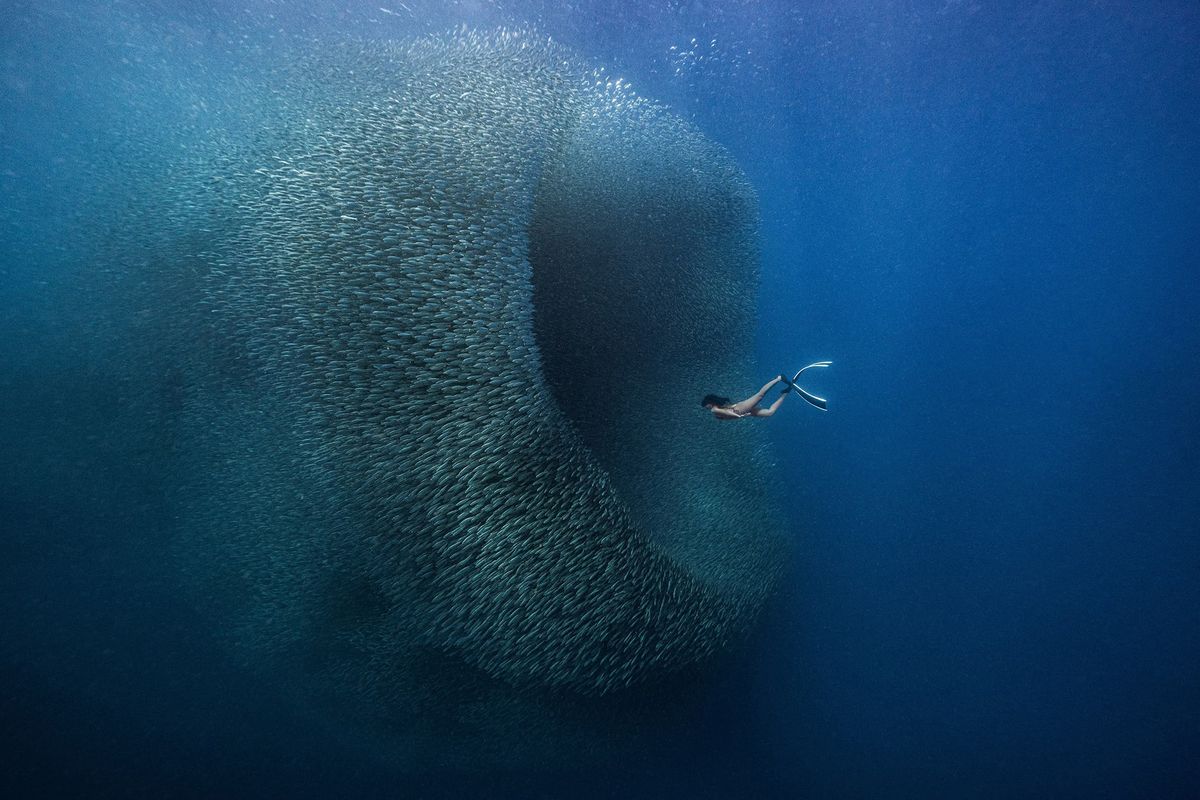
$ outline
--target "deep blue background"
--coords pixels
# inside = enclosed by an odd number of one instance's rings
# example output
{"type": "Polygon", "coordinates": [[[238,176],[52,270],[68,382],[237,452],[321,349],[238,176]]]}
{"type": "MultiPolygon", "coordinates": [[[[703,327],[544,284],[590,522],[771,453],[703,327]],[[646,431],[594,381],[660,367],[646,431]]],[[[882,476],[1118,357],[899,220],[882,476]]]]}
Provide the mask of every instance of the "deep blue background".
{"type": "Polygon", "coordinates": [[[1200,789],[1200,490],[1200,10],[1194,3],[740,2],[418,3],[306,4],[163,2],[82,11],[70,3],[12,3],[0,26],[0,184],[6,203],[0,265],[0,455],[5,481],[0,499],[0,787],[23,793],[330,796],[779,797],[1188,797],[1200,789]],[[791,402],[769,423],[780,453],[798,544],[792,573],[750,644],[718,667],[717,686],[681,735],[614,774],[578,773],[561,764],[557,775],[411,778],[390,773],[286,708],[221,654],[148,554],[156,526],[151,475],[88,435],[105,420],[106,369],[88,361],[54,285],[80,266],[61,259],[89,175],[114,137],[114,110],[141,88],[130,76],[153,75],[133,116],[154,117],[153,87],[182,64],[220,64],[254,43],[316,35],[392,36],[461,24],[534,24],[674,107],[735,153],[762,198],[764,250],[759,363],[763,377],[825,357],[836,361],[812,386],[832,399],[828,415],[791,402]]]}

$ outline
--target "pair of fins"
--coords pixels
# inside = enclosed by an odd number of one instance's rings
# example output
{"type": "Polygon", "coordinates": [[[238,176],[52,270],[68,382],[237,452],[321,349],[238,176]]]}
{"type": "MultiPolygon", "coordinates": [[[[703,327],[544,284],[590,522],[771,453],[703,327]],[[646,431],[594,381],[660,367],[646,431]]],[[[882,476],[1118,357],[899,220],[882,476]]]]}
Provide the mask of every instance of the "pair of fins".
{"type": "Polygon", "coordinates": [[[823,411],[827,411],[827,400],[812,394],[808,392],[796,384],[796,382],[804,371],[813,368],[825,368],[831,366],[832,361],[818,361],[803,368],[799,371],[789,380],[785,375],[781,374],[780,378],[789,385],[781,391],[785,394],[793,389],[807,402],[811,405],[823,411]]]}

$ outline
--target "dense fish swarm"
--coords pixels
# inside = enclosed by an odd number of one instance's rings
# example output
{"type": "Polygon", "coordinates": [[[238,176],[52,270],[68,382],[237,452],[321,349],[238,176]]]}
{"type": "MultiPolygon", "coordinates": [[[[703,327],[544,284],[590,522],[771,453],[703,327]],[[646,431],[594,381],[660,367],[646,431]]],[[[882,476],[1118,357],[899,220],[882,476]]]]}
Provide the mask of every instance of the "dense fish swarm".
{"type": "Polygon", "coordinates": [[[714,424],[696,402],[705,392],[756,389],[748,364],[757,278],[757,211],[752,191],[731,160],[687,123],[588,68],[556,44],[504,31],[336,49],[266,74],[251,132],[213,136],[202,189],[190,193],[180,224],[204,220],[204,235],[188,237],[187,263],[197,272],[208,330],[225,344],[194,357],[179,433],[184,462],[174,496],[188,568],[237,643],[289,682],[347,703],[410,739],[493,738],[552,728],[561,742],[565,721],[549,722],[563,697],[597,698],[691,668],[745,628],[769,591],[781,558],[782,527],[766,487],[771,469],[758,428],[714,424]]]}

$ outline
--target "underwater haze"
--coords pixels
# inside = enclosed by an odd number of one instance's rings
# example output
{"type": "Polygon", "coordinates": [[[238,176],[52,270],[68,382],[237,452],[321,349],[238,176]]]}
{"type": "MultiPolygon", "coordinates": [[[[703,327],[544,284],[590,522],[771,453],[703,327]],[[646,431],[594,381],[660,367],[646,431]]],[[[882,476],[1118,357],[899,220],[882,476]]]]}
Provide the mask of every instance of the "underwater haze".
{"type": "Polygon", "coordinates": [[[1200,789],[1200,7],[1191,2],[903,2],[418,0],[245,2],[4,0],[0,15],[0,794],[6,797],[753,798],[1196,797],[1200,789]],[[697,402],[707,393],[745,398],[774,376],[828,358],[800,383],[830,402],[825,413],[790,395],[772,418],[717,422],[697,402]]]}

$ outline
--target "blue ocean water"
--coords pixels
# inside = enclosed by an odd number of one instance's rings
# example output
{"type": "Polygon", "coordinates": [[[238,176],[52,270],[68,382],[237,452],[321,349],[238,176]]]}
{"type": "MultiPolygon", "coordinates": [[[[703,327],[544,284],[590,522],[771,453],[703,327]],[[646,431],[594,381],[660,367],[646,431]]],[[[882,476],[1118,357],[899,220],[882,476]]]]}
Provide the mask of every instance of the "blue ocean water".
{"type": "Polygon", "coordinates": [[[1200,10],[1189,3],[875,3],[691,2],[119,3],[9,2],[0,22],[0,223],[0,529],[0,786],[6,796],[741,797],[1189,797],[1200,791],[1200,398],[1200,263],[1200,10]],[[160,456],[128,431],[129,367],[94,340],[81,315],[126,325],[128,309],[96,307],[83,289],[88,273],[119,269],[99,247],[80,257],[93,217],[141,200],[122,196],[122,177],[162,158],[137,150],[161,120],[203,120],[207,111],[170,94],[185,75],[195,86],[258,48],[428,34],[458,28],[535,27],[670,107],[729,150],[758,193],[763,220],[756,369],[764,379],[826,357],[835,363],[811,387],[831,400],[827,415],[792,401],[768,421],[796,550],[784,581],[751,634],[710,665],[705,690],[685,701],[671,734],[613,767],[558,762],[500,771],[400,770],[272,692],[271,680],[225,652],[162,558],[158,539],[171,520],[160,456]]]}

